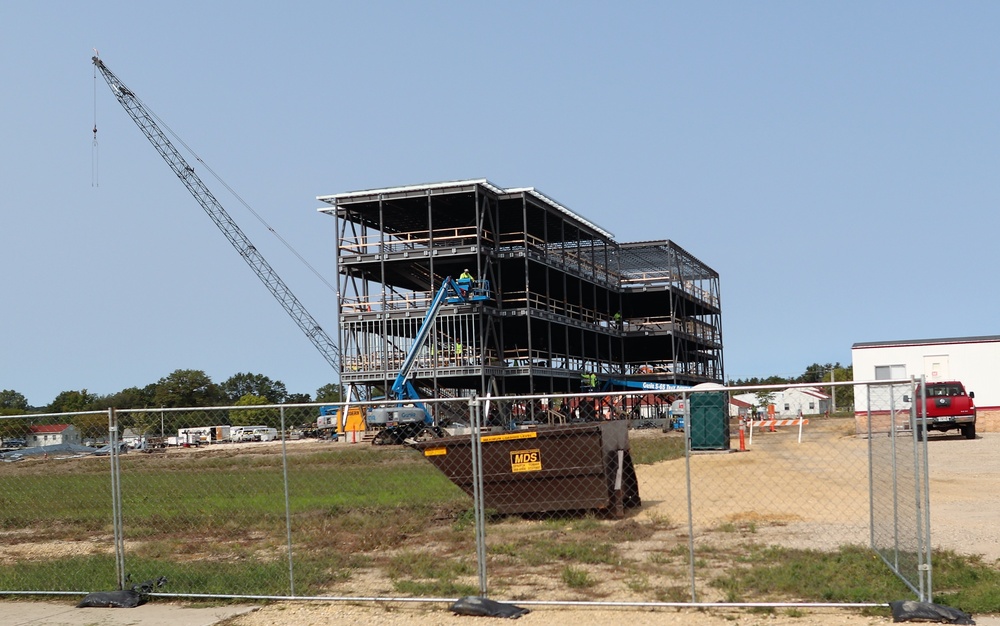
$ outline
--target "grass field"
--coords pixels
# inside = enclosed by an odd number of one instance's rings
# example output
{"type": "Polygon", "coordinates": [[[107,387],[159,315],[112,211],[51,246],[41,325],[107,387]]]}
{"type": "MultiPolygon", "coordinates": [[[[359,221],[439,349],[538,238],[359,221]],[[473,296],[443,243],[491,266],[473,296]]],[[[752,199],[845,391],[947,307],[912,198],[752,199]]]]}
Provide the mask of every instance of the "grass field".
{"type": "MultiPolygon", "coordinates": [[[[290,446],[286,464],[275,449],[234,449],[125,455],[120,462],[126,569],[135,581],[166,575],[169,592],[274,595],[419,596],[454,597],[478,593],[472,500],[414,450],[398,447],[309,445],[290,446]]],[[[489,516],[487,531],[490,592],[525,599],[690,600],[690,563],[685,524],[666,517],[610,519],[590,512],[555,516],[489,516]]],[[[0,590],[88,591],[115,588],[111,490],[107,458],[27,461],[0,467],[0,590]]],[[[848,546],[834,552],[785,549],[756,542],[754,526],[729,524],[712,530],[720,541],[703,544],[695,555],[695,568],[709,573],[698,595],[725,601],[798,600],[840,602],[881,602],[910,595],[908,590],[866,549],[848,546]]],[[[944,552],[935,562],[935,586],[941,598],[976,612],[1000,611],[997,569],[979,560],[944,552]]],[[[683,457],[683,439],[674,437],[642,437],[631,442],[637,465],[683,457]]]]}

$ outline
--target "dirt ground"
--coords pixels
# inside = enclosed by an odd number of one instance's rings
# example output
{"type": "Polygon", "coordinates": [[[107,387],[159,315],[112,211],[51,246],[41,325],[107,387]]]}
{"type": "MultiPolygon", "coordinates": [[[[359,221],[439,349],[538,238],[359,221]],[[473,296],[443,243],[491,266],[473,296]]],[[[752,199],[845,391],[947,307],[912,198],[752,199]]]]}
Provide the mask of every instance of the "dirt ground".
{"type": "MultiPolygon", "coordinates": [[[[755,524],[756,540],[793,547],[832,549],[847,543],[868,545],[868,441],[853,434],[853,421],[831,420],[808,425],[799,444],[793,427],[777,433],[755,433],[747,452],[702,454],[692,457],[692,491],[702,496],[695,499],[693,513],[699,527],[746,523],[755,524]],[[743,496],[747,480],[767,482],[771,489],[751,490],[764,495],[749,502],[743,496]]],[[[932,543],[934,548],[984,556],[989,562],[1000,558],[1000,531],[995,527],[1000,511],[1000,433],[985,433],[973,442],[954,436],[931,436],[929,443],[932,543]]],[[[728,608],[705,610],[626,607],[602,608],[525,604],[532,612],[520,618],[520,624],[589,626],[626,620],[633,626],[676,624],[748,626],[758,624],[816,626],[888,624],[889,618],[864,616],[856,609],[780,608],[768,613],[728,608]]],[[[299,602],[274,604],[224,622],[225,626],[252,626],[333,624],[438,625],[492,623],[491,618],[458,616],[447,611],[447,603],[352,603],[299,602]]],[[[668,516],[677,520],[679,504],[686,504],[686,488],[683,460],[638,467],[643,506],[636,516],[668,516]]],[[[975,616],[979,625],[1000,625],[1000,616],[975,616]]],[[[634,436],[664,436],[656,431],[638,432],[634,436]]]]}

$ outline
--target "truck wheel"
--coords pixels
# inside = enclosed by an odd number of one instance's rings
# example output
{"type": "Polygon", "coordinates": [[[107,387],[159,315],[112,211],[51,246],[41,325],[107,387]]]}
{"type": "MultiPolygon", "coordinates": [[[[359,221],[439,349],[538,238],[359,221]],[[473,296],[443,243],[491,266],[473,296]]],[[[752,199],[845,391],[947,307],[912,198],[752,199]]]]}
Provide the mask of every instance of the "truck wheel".
{"type": "Polygon", "coordinates": [[[976,437],[976,427],[975,422],[966,426],[962,427],[962,432],[966,439],[974,440],[976,437]]]}
{"type": "Polygon", "coordinates": [[[917,441],[923,441],[925,438],[925,430],[923,426],[917,425],[915,432],[915,436],[917,441]]]}

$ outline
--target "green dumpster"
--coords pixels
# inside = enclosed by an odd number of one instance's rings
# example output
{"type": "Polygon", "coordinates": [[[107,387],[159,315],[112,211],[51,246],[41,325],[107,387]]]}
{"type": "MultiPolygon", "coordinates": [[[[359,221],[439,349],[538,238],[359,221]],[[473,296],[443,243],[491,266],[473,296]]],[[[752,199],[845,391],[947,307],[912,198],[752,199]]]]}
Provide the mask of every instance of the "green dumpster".
{"type": "Polygon", "coordinates": [[[691,450],[719,450],[724,451],[730,449],[730,436],[728,410],[728,393],[723,391],[693,393],[688,397],[689,413],[688,425],[690,429],[691,450]]]}

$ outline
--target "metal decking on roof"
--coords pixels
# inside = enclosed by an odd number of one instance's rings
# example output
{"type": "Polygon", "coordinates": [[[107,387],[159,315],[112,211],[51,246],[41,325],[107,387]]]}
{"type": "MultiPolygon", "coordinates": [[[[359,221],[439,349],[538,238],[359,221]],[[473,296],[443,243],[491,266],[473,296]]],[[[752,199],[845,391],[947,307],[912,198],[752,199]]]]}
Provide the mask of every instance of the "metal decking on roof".
{"type": "Polygon", "coordinates": [[[669,240],[659,240],[657,241],[631,242],[621,244],[620,249],[621,258],[620,265],[622,274],[645,272],[654,269],[660,270],[666,267],[676,267],[682,276],[688,279],[699,280],[719,277],[717,273],[677,244],[669,240]]]}
{"type": "Polygon", "coordinates": [[[614,239],[614,234],[577,214],[539,191],[533,187],[525,187],[523,188],[513,188],[505,190],[505,194],[512,194],[525,193],[532,196],[574,220],[579,222],[593,229],[603,236],[609,239],[614,239]]]}
{"type": "MultiPolygon", "coordinates": [[[[354,191],[322,196],[317,196],[317,200],[336,206],[339,202],[348,200],[355,201],[373,200],[382,197],[412,197],[440,191],[444,192],[464,187],[480,186],[499,197],[525,194],[530,196],[561,213],[570,219],[591,229],[607,239],[614,239],[614,234],[576,213],[533,187],[524,187],[504,189],[484,178],[441,182],[354,191]]],[[[322,207],[319,212],[329,212],[334,209],[322,207]]]]}
{"type": "MultiPolygon", "coordinates": [[[[455,193],[472,193],[476,188],[480,188],[502,200],[515,200],[522,195],[564,216],[568,220],[613,245],[612,259],[607,257],[603,249],[588,250],[582,246],[576,254],[588,256],[595,267],[603,267],[613,275],[618,275],[624,284],[634,286],[666,285],[678,281],[715,280],[719,274],[671,240],[661,240],[620,243],[614,242],[614,234],[574,212],[533,187],[503,188],[484,178],[478,178],[352,191],[316,197],[332,206],[320,208],[320,212],[333,213],[337,207],[362,205],[376,203],[392,214],[392,218],[379,223],[372,218],[359,215],[355,218],[373,228],[381,228],[386,232],[403,232],[418,229],[423,225],[422,216],[407,217],[412,211],[412,207],[400,203],[428,196],[445,197],[455,193]]],[[[544,225],[528,222],[524,226],[530,230],[537,228],[544,229],[544,225]]],[[[548,243],[559,246],[563,243],[552,238],[548,232],[548,243]]]]}
{"type": "MultiPolygon", "coordinates": [[[[333,205],[339,200],[386,195],[407,195],[436,190],[444,190],[475,185],[482,186],[498,195],[504,194],[505,190],[485,179],[468,179],[466,180],[446,181],[442,182],[362,190],[322,196],[317,196],[317,200],[333,205]]],[[[318,210],[322,212],[331,210],[325,207],[318,210]]]]}

